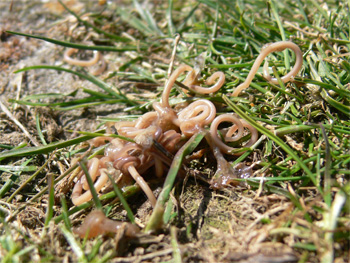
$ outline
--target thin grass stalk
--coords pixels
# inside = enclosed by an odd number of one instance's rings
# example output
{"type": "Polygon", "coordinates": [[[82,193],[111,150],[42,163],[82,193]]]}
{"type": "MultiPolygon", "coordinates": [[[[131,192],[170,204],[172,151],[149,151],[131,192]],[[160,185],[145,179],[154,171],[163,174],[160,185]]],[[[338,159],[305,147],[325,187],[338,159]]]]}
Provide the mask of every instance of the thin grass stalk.
{"type": "MultiPolygon", "coordinates": [[[[89,140],[97,136],[95,136],[85,135],[87,136],[82,136],[77,138],[61,142],[62,141],[51,143],[47,145],[35,147],[17,148],[8,151],[2,152],[0,154],[0,160],[5,159],[3,158],[18,157],[27,156],[31,155],[44,154],[50,153],[55,150],[78,144],[85,141],[89,140]]],[[[97,133],[97,134],[105,132],[105,130],[100,130],[95,132],[97,133]]]]}
{"type": "Polygon", "coordinates": [[[79,244],[75,239],[71,232],[67,229],[65,225],[61,225],[60,229],[61,229],[62,232],[73,251],[76,255],[78,259],[78,262],[87,263],[88,263],[88,261],[86,257],[84,252],[79,244]]]}
{"type": "Polygon", "coordinates": [[[58,45],[70,48],[73,48],[85,50],[93,50],[102,51],[117,52],[134,51],[143,50],[147,49],[147,47],[143,45],[133,46],[126,46],[118,48],[119,47],[107,46],[99,46],[85,45],[62,41],[57,40],[41,36],[40,36],[18,32],[10,31],[5,31],[10,34],[22,36],[42,40],[58,45]]]}
{"type": "Polygon", "coordinates": [[[43,145],[47,145],[47,142],[46,142],[41,129],[40,122],[40,115],[37,113],[35,116],[36,126],[39,137],[43,145]]]}
{"type": "Polygon", "coordinates": [[[90,173],[89,175],[88,169],[86,165],[86,161],[84,160],[80,161],[79,160],[79,164],[82,169],[83,170],[87,180],[89,187],[90,190],[93,198],[93,200],[97,209],[102,210],[102,205],[98,197],[98,195],[94,186],[94,183],[91,178],[90,173]]]}
{"type": "Polygon", "coordinates": [[[326,132],[324,127],[321,123],[319,126],[320,126],[321,131],[325,144],[325,160],[324,179],[324,198],[325,202],[330,208],[331,204],[331,193],[331,175],[332,161],[330,151],[330,146],[326,132]]]}
{"type": "Polygon", "coordinates": [[[239,164],[239,163],[244,161],[246,157],[248,157],[254,149],[255,149],[260,145],[262,141],[266,139],[266,136],[262,135],[264,136],[260,136],[260,137],[256,143],[250,147],[249,146],[249,150],[248,150],[237,158],[235,161],[233,161],[231,165],[234,167],[235,165],[239,164]]]}
{"type": "Polygon", "coordinates": [[[172,226],[170,229],[171,239],[171,243],[173,250],[173,262],[176,263],[182,263],[181,251],[180,250],[177,240],[177,231],[175,226],[172,226]]]}
{"type": "Polygon", "coordinates": [[[129,217],[130,222],[134,224],[135,222],[135,218],[133,213],[125,198],[124,197],[122,192],[114,181],[112,177],[111,177],[109,173],[107,173],[108,176],[111,183],[112,183],[113,189],[116,195],[119,199],[127,213],[128,219],[129,217]]]}
{"type": "MultiPolygon", "coordinates": [[[[324,212],[324,220],[323,218],[325,234],[324,238],[326,243],[325,247],[325,251],[323,253],[321,257],[321,263],[332,263],[334,259],[334,239],[333,241],[334,232],[336,228],[338,220],[338,218],[345,203],[347,199],[346,193],[342,190],[338,191],[330,208],[329,211],[324,212]]],[[[348,184],[347,187],[349,191],[349,184],[348,184]]]]}
{"type": "MultiPolygon", "coordinates": [[[[277,23],[278,27],[280,31],[281,37],[283,41],[286,41],[286,38],[284,29],[276,6],[275,0],[270,0],[269,2],[274,16],[277,23]]],[[[284,55],[285,66],[288,71],[290,68],[290,57],[288,51],[289,50],[285,50],[283,51],[284,55]]]]}
{"type": "Polygon", "coordinates": [[[172,209],[174,205],[172,199],[171,197],[167,203],[167,205],[163,216],[163,220],[164,224],[166,224],[170,221],[171,217],[171,215],[172,209]]]}
{"type": "Polygon", "coordinates": [[[45,220],[44,225],[46,228],[48,226],[53,216],[54,197],[54,175],[50,173],[50,174],[47,175],[48,179],[48,183],[49,193],[48,192],[49,197],[49,201],[47,207],[46,216],[45,220]]]}
{"type": "Polygon", "coordinates": [[[166,11],[166,15],[168,27],[168,30],[170,37],[174,36],[176,29],[173,22],[172,15],[173,4],[173,0],[168,0],[168,7],[166,11]]]}
{"type": "Polygon", "coordinates": [[[67,229],[71,229],[71,225],[68,213],[68,208],[66,199],[64,194],[61,194],[60,197],[62,207],[62,211],[63,219],[65,225],[67,229]]]}
{"type": "MultiPolygon", "coordinates": [[[[2,187],[1,186],[0,193],[0,198],[4,196],[11,188],[13,184],[21,174],[22,171],[19,171],[12,175],[9,180],[8,179],[2,187]]],[[[29,163],[34,159],[32,158],[29,159],[25,161],[25,162],[21,164],[21,167],[26,167],[28,163],[29,163]]],[[[7,201],[8,203],[8,200],[7,201]]]]}

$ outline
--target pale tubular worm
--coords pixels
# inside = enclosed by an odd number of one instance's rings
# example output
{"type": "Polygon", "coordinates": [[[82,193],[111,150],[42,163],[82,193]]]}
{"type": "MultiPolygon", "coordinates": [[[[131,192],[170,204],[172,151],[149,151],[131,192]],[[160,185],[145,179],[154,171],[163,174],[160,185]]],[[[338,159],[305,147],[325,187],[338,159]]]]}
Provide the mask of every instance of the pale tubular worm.
{"type": "Polygon", "coordinates": [[[148,198],[150,200],[152,207],[154,207],[156,202],[156,199],[152,191],[141,175],[138,172],[134,166],[138,167],[141,163],[140,159],[135,156],[133,156],[129,155],[129,151],[133,150],[140,151],[141,149],[139,145],[133,143],[126,146],[122,149],[118,155],[121,157],[116,156],[117,159],[114,161],[113,166],[124,174],[129,173],[133,179],[137,182],[148,198]]]}
{"type": "Polygon", "coordinates": [[[192,103],[188,106],[178,113],[178,118],[180,122],[189,121],[196,123],[199,123],[205,125],[210,124],[213,119],[215,118],[216,114],[216,109],[214,105],[211,101],[203,99],[201,99],[192,103]]]}
{"type": "Polygon", "coordinates": [[[189,72],[186,77],[183,81],[182,84],[188,87],[192,85],[193,83],[197,83],[197,80],[199,72],[196,70],[192,68],[191,69],[193,70],[189,71],[189,72]]]}
{"type": "Polygon", "coordinates": [[[152,125],[147,128],[141,130],[139,134],[134,139],[136,143],[142,146],[144,150],[149,148],[152,147],[153,143],[153,140],[156,140],[161,136],[162,130],[161,128],[156,126],[157,125],[152,125]]]}
{"type": "Polygon", "coordinates": [[[213,144],[214,144],[223,152],[228,154],[234,150],[237,150],[227,145],[219,138],[218,133],[218,127],[220,123],[225,122],[229,122],[234,123],[237,129],[237,134],[230,140],[239,140],[243,135],[244,127],[240,119],[235,116],[232,114],[224,114],[215,118],[210,127],[210,133],[212,138],[213,144]]]}
{"type": "MultiPolygon", "coordinates": [[[[74,205],[79,205],[88,201],[92,199],[92,195],[90,190],[88,190],[82,194],[83,190],[83,186],[80,180],[75,184],[75,185],[72,192],[71,199],[74,205]]],[[[105,186],[108,180],[108,177],[105,169],[100,169],[99,171],[100,175],[94,185],[94,187],[97,193],[105,186]]]]}
{"type": "Polygon", "coordinates": [[[92,66],[96,64],[100,61],[101,65],[95,70],[90,73],[95,76],[100,74],[105,70],[107,65],[103,57],[99,51],[93,51],[94,55],[92,59],[88,60],[84,60],[74,59],[70,56],[78,51],[78,49],[70,48],[65,51],[63,60],[69,64],[78,66],[87,67],[92,66]]]}
{"type": "Polygon", "coordinates": [[[87,215],[82,225],[76,228],[73,228],[73,232],[81,238],[91,238],[108,233],[117,233],[125,225],[125,235],[128,237],[134,237],[141,231],[137,226],[130,223],[117,221],[112,220],[107,218],[102,211],[98,210],[94,210],[87,215]]]}
{"type": "MultiPolygon", "coordinates": [[[[97,176],[98,176],[98,171],[100,164],[100,160],[97,158],[92,158],[92,159],[88,161],[87,166],[89,167],[88,172],[93,182],[95,181],[97,176]]],[[[88,190],[89,188],[88,181],[87,183],[86,175],[83,175],[81,179],[80,179],[84,190],[88,190]]]]}
{"type": "Polygon", "coordinates": [[[147,183],[143,178],[138,172],[133,165],[130,165],[128,168],[129,173],[133,178],[139,185],[146,195],[150,201],[153,208],[155,207],[156,203],[156,199],[152,191],[147,183]]]}
{"type": "Polygon", "coordinates": [[[159,117],[158,116],[157,124],[162,130],[166,130],[173,129],[175,125],[176,126],[178,127],[180,125],[179,121],[175,112],[170,106],[168,107],[163,107],[161,103],[155,102],[152,106],[156,111],[159,117]]]}
{"type": "Polygon", "coordinates": [[[189,72],[193,71],[193,68],[187,65],[181,65],[172,73],[165,86],[162,94],[161,103],[160,103],[163,108],[170,108],[169,99],[170,92],[177,78],[183,73],[187,71],[189,72]]]}
{"type": "Polygon", "coordinates": [[[159,143],[168,151],[172,153],[175,151],[178,144],[181,139],[181,134],[176,132],[175,130],[169,130],[165,132],[164,132],[159,139],[159,143]]]}
{"type": "Polygon", "coordinates": [[[86,60],[88,61],[83,60],[73,59],[71,56],[72,54],[77,52],[78,50],[79,49],[70,48],[66,50],[64,54],[64,61],[72,65],[75,65],[85,67],[91,66],[96,64],[100,59],[101,54],[100,53],[99,51],[93,51],[94,56],[93,57],[91,60],[86,60]]]}
{"type": "Polygon", "coordinates": [[[90,146],[98,147],[106,144],[106,141],[110,142],[114,139],[113,138],[105,136],[99,136],[94,138],[89,141],[90,146]]]}
{"type": "Polygon", "coordinates": [[[180,123],[180,128],[183,133],[187,136],[191,136],[201,128],[211,123],[214,119],[216,115],[216,109],[213,103],[208,100],[201,99],[192,103],[188,106],[178,113],[178,119],[180,123]]]}
{"type": "Polygon", "coordinates": [[[215,84],[212,86],[207,88],[196,85],[190,85],[189,87],[193,90],[199,93],[204,94],[208,94],[217,92],[223,85],[225,81],[225,76],[223,72],[219,71],[211,75],[206,81],[206,85],[210,85],[215,84]]]}
{"type": "Polygon", "coordinates": [[[155,122],[158,118],[158,116],[156,112],[152,111],[153,112],[148,112],[143,115],[137,119],[136,124],[135,122],[135,127],[139,129],[143,129],[148,127],[155,122]]]}
{"type": "Polygon", "coordinates": [[[156,172],[156,176],[157,178],[161,178],[164,172],[164,167],[162,162],[161,159],[158,158],[154,156],[154,163],[156,172]]]}
{"type": "MultiPolygon", "coordinates": [[[[282,82],[284,83],[288,81],[293,77],[297,75],[302,66],[303,60],[302,53],[300,49],[297,45],[292,42],[288,41],[282,41],[273,43],[263,46],[261,52],[255,61],[245,81],[236,88],[232,94],[232,96],[238,96],[242,90],[248,88],[260,66],[263,61],[270,53],[278,51],[282,51],[287,48],[291,49],[295,53],[296,59],[295,64],[290,72],[285,75],[286,76],[281,77],[282,82]]],[[[268,72],[268,65],[266,62],[264,65],[264,77],[270,82],[274,84],[278,84],[278,80],[270,76],[268,72]]]]}
{"type": "Polygon", "coordinates": [[[107,157],[110,157],[111,159],[115,159],[115,157],[119,152],[125,145],[126,144],[125,141],[118,139],[113,139],[112,141],[111,139],[110,145],[108,145],[105,149],[104,155],[107,157]]]}

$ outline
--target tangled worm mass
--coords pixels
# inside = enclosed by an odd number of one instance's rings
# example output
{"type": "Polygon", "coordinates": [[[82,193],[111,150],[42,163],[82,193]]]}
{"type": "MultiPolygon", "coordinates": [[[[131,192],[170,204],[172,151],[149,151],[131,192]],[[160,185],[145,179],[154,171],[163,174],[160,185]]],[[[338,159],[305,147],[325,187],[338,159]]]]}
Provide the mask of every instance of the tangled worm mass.
{"type": "MultiPolygon", "coordinates": [[[[244,152],[237,153],[237,148],[231,147],[230,143],[240,141],[243,137],[248,139],[243,143],[242,147],[250,147],[257,141],[259,136],[257,130],[246,121],[239,118],[233,113],[229,113],[217,115],[214,103],[209,100],[201,98],[185,105],[170,105],[169,96],[178,78],[188,72],[181,84],[199,95],[216,93],[225,84],[225,76],[223,72],[217,71],[207,79],[205,83],[206,87],[201,86],[198,77],[198,72],[188,65],[180,65],[171,75],[165,85],[160,102],[153,103],[153,111],[147,112],[134,121],[126,121],[110,124],[110,128],[114,128],[118,134],[132,140],[133,142],[111,137],[96,137],[89,143],[96,147],[108,144],[103,155],[90,159],[87,164],[89,174],[94,183],[95,190],[99,194],[108,184],[108,174],[112,176],[121,187],[136,181],[154,208],[156,199],[148,184],[142,176],[153,166],[156,177],[162,177],[167,169],[171,164],[171,155],[175,154],[186,141],[198,132],[205,132],[205,138],[217,161],[217,171],[209,183],[213,189],[220,189],[224,187],[235,185],[235,180],[238,176],[250,174],[246,167],[233,168],[226,160],[224,155],[239,155],[244,152]],[[156,150],[155,144],[162,147],[163,151],[156,150]]],[[[298,73],[302,65],[302,54],[298,46],[288,41],[281,41],[263,47],[250,72],[245,82],[239,85],[230,96],[237,96],[249,86],[260,65],[268,54],[288,48],[295,52],[296,61],[294,66],[290,72],[280,79],[286,83],[298,73]]],[[[73,189],[72,202],[76,205],[89,201],[92,197],[84,172],[82,171],[77,175],[78,179],[73,189]]],[[[264,76],[269,82],[276,83],[277,81],[268,74],[268,64],[265,63],[263,72],[264,76]]],[[[82,229],[79,233],[85,233],[82,229]]]]}

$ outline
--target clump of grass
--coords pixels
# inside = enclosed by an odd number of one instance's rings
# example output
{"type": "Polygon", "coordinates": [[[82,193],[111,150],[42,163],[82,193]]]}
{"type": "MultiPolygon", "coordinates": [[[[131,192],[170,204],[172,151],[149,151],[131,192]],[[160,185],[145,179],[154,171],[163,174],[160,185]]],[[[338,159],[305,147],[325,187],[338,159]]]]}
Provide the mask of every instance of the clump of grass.
{"type": "MultiPolygon", "coordinates": [[[[134,0],[132,5],[126,5],[120,8],[109,2],[108,10],[90,15],[86,22],[80,15],[65,7],[87,30],[92,30],[109,45],[87,45],[67,39],[53,39],[23,32],[8,32],[15,34],[47,41],[61,46],[118,53],[126,61],[106,78],[95,77],[78,68],[70,70],[64,66],[40,65],[24,68],[17,72],[44,69],[68,72],[96,85],[99,91],[83,88],[84,98],[75,98],[77,92],[66,94],[35,94],[9,102],[34,107],[50,107],[58,111],[64,111],[120,103],[136,117],[149,109],[150,104],[137,86],[151,87],[157,101],[169,67],[165,59],[170,57],[174,32],[181,35],[175,62],[193,65],[195,56],[203,55],[206,63],[201,73],[204,78],[217,68],[225,72],[226,84],[217,94],[207,96],[209,100],[222,105],[222,112],[233,111],[258,129],[263,136],[254,147],[231,163],[243,162],[254,165],[254,176],[244,181],[249,185],[250,191],[223,191],[208,198],[199,192],[198,205],[187,188],[181,192],[179,186],[173,187],[176,171],[169,174],[158,205],[148,224],[144,215],[132,215],[135,205],[128,209],[129,220],[143,221],[147,230],[155,229],[163,218],[172,231],[167,246],[173,249],[174,261],[230,261],[244,248],[248,257],[258,253],[267,260],[261,248],[268,242],[289,247],[300,262],[320,262],[345,261],[349,255],[349,180],[350,94],[349,87],[350,65],[347,59],[350,47],[350,32],[349,3],[320,3],[316,1],[290,1],[286,3],[274,1],[214,1],[208,0],[190,1],[183,4],[170,0],[156,8],[134,0]],[[259,71],[249,88],[238,99],[226,96],[245,79],[262,46],[279,40],[291,40],[300,46],[304,54],[303,68],[294,82],[278,85],[268,84],[259,71]],[[121,83],[131,82],[132,98],[126,89],[120,89],[109,80],[116,75],[121,83]],[[182,245],[177,244],[175,225],[180,227],[187,223],[182,245]],[[235,215],[225,213],[234,205],[235,215]],[[226,242],[226,246],[220,247],[219,237],[226,242]],[[111,17],[119,19],[117,28],[111,17]],[[127,52],[134,52],[131,59],[126,56],[127,52]],[[241,231],[232,231],[233,225],[241,231]],[[217,229],[226,234],[219,236],[217,229]],[[218,197],[228,201],[218,202],[218,197]],[[189,246],[189,239],[196,244],[189,246]],[[172,188],[176,196],[170,196],[172,188]],[[259,198],[265,198],[264,205],[259,198]],[[221,222],[222,215],[227,222],[221,222]],[[130,36],[128,31],[136,33],[130,36]],[[179,249],[188,253],[179,253],[179,249]],[[42,101],[49,98],[51,102],[42,101]]],[[[96,242],[92,253],[85,244],[81,245],[70,232],[70,226],[75,223],[72,216],[93,206],[106,207],[105,201],[120,195],[119,189],[101,196],[94,195],[94,201],[70,208],[70,202],[61,197],[62,211],[54,206],[52,189],[76,167],[67,168],[67,159],[84,151],[88,157],[101,153],[104,149],[96,149],[91,153],[85,148],[78,148],[79,144],[105,132],[81,131],[82,136],[66,141],[48,143],[37,120],[37,136],[43,145],[35,147],[15,146],[0,153],[2,178],[0,187],[2,228],[0,244],[4,262],[9,262],[10,258],[35,260],[34,254],[56,261],[64,257],[54,248],[39,241],[30,241],[30,231],[23,233],[12,223],[14,219],[23,219],[26,206],[37,207],[50,189],[45,225],[47,236],[51,223],[57,224],[66,241],[62,246],[73,250],[73,254],[67,254],[70,259],[83,261],[106,260],[117,255],[110,250],[97,252],[102,243],[96,242]],[[47,162],[52,159],[63,164],[66,170],[60,174],[47,162]],[[46,186],[36,177],[51,174],[46,186]],[[35,187],[35,196],[25,188],[32,180],[35,187]],[[27,181],[21,180],[22,173],[32,173],[27,181]],[[11,231],[18,233],[20,243],[11,235],[11,231]],[[19,194],[26,198],[21,200],[19,194]]],[[[295,59],[287,50],[269,55],[269,70],[278,78],[289,70],[295,59]]],[[[122,189],[124,197],[129,197],[138,191],[137,185],[122,189]]],[[[158,246],[159,251],[147,251],[143,256],[149,260],[158,253],[166,257],[158,246]]],[[[178,170],[184,157],[182,154],[169,170],[178,170]]],[[[203,189],[208,189],[207,184],[200,184],[203,189]]],[[[112,121],[107,117],[102,117],[103,121],[112,121]]],[[[287,255],[282,250],[277,256],[287,255]]],[[[172,96],[179,94],[175,89],[172,96]]],[[[131,255],[135,251],[126,251],[131,255]]]]}

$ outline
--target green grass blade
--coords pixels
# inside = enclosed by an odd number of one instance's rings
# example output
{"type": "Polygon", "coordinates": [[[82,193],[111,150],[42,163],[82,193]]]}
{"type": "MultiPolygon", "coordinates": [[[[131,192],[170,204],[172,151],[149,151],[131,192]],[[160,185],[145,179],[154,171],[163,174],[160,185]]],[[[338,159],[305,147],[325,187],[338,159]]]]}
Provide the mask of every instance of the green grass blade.
{"type": "Polygon", "coordinates": [[[173,0],[168,0],[168,7],[166,11],[166,16],[168,27],[168,31],[170,36],[174,36],[176,29],[173,22],[172,15],[173,4],[173,0]]]}
{"type": "MultiPolygon", "coordinates": [[[[20,176],[22,171],[17,171],[19,172],[15,172],[5,183],[1,188],[0,191],[0,198],[2,198],[12,187],[15,181],[17,181],[18,177],[20,176]]],[[[29,159],[22,163],[21,166],[21,167],[25,167],[31,162],[33,158],[29,158],[29,159]]]]}
{"type": "Polygon", "coordinates": [[[78,72],[65,68],[56,66],[44,65],[38,65],[36,66],[26,67],[16,71],[14,72],[17,73],[22,72],[30,70],[41,69],[48,69],[67,72],[78,76],[93,83],[94,84],[104,90],[108,93],[114,97],[121,99],[126,99],[127,101],[126,97],[119,92],[118,93],[114,91],[113,87],[112,87],[98,78],[90,74],[85,74],[78,72]]]}
{"type": "Polygon", "coordinates": [[[54,155],[52,153],[51,155],[41,167],[32,175],[24,182],[23,182],[21,186],[17,188],[14,192],[7,200],[7,202],[9,202],[16,197],[17,194],[30,182],[39,175],[51,160],[54,155]]]}
{"type": "Polygon", "coordinates": [[[54,196],[54,178],[53,174],[48,174],[47,176],[49,192],[49,201],[47,205],[46,216],[44,224],[45,227],[47,227],[53,216],[54,196]]]}
{"type": "Polygon", "coordinates": [[[118,8],[116,11],[119,16],[120,16],[122,20],[129,24],[136,29],[146,36],[150,36],[154,35],[154,32],[141,20],[136,17],[126,10],[122,8],[118,8]]]}
{"type": "Polygon", "coordinates": [[[41,129],[40,122],[40,117],[38,113],[35,116],[36,126],[39,137],[43,145],[47,145],[47,142],[46,142],[41,129]]]}
{"type": "Polygon", "coordinates": [[[65,225],[61,225],[61,227],[60,228],[67,241],[70,245],[71,248],[76,255],[78,259],[78,262],[85,263],[89,262],[88,261],[86,257],[84,252],[79,244],[75,239],[72,233],[67,229],[65,225]]]}
{"type": "Polygon", "coordinates": [[[88,183],[91,194],[92,194],[93,200],[97,209],[102,210],[102,205],[98,197],[98,195],[94,186],[94,182],[92,180],[87,167],[86,164],[86,160],[82,160],[84,161],[79,162],[79,164],[82,169],[83,170],[88,183]]]}
{"type": "Polygon", "coordinates": [[[0,165],[0,171],[9,172],[30,172],[35,171],[39,168],[36,166],[32,166],[34,165],[28,166],[22,166],[4,165],[0,165]]]}
{"type": "Polygon", "coordinates": [[[85,50],[110,51],[108,52],[121,52],[130,51],[145,50],[146,46],[142,45],[138,46],[125,46],[121,47],[105,46],[96,46],[79,44],[63,41],[61,41],[41,36],[40,36],[18,32],[10,31],[6,31],[7,33],[26,37],[38,39],[42,40],[58,45],[70,48],[73,48],[85,50]]]}
{"type": "Polygon", "coordinates": [[[115,193],[118,197],[123,206],[127,213],[127,215],[131,223],[135,223],[135,218],[131,209],[123,195],[122,191],[119,188],[116,184],[113,179],[110,175],[111,174],[107,173],[108,176],[111,183],[112,183],[113,189],[115,193]]]}
{"type": "Polygon", "coordinates": [[[68,208],[66,199],[64,194],[61,194],[60,197],[61,201],[62,209],[63,220],[65,225],[67,229],[71,229],[71,225],[70,220],[68,214],[68,208]]]}
{"type": "Polygon", "coordinates": [[[19,157],[33,155],[42,154],[46,154],[51,152],[56,149],[59,149],[78,144],[78,143],[86,141],[91,139],[97,136],[95,136],[85,135],[87,136],[82,136],[77,138],[66,141],[58,142],[51,143],[46,145],[35,147],[28,147],[6,151],[1,152],[0,155],[0,159],[4,158],[19,157]]]}
{"type": "Polygon", "coordinates": [[[342,112],[348,116],[350,116],[350,106],[344,105],[344,104],[339,102],[334,99],[323,89],[321,92],[321,94],[322,98],[332,106],[338,110],[342,112]]]}
{"type": "Polygon", "coordinates": [[[184,31],[186,25],[189,19],[193,16],[195,12],[198,8],[200,4],[198,2],[190,11],[187,16],[183,19],[183,21],[178,28],[178,31],[180,34],[183,30],[184,31]]]}
{"type": "MultiPolygon", "coordinates": [[[[280,17],[278,13],[277,7],[275,1],[276,0],[270,0],[269,3],[270,3],[273,14],[278,25],[278,27],[280,31],[282,40],[285,41],[286,41],[286,37],[285,33],[280,17]]],[[[290,68],[290,59],[289,55],[288,50],[284,50],[283,53],[284,53],[285,65],[287,70],[291,69],[290,68]]]]}

